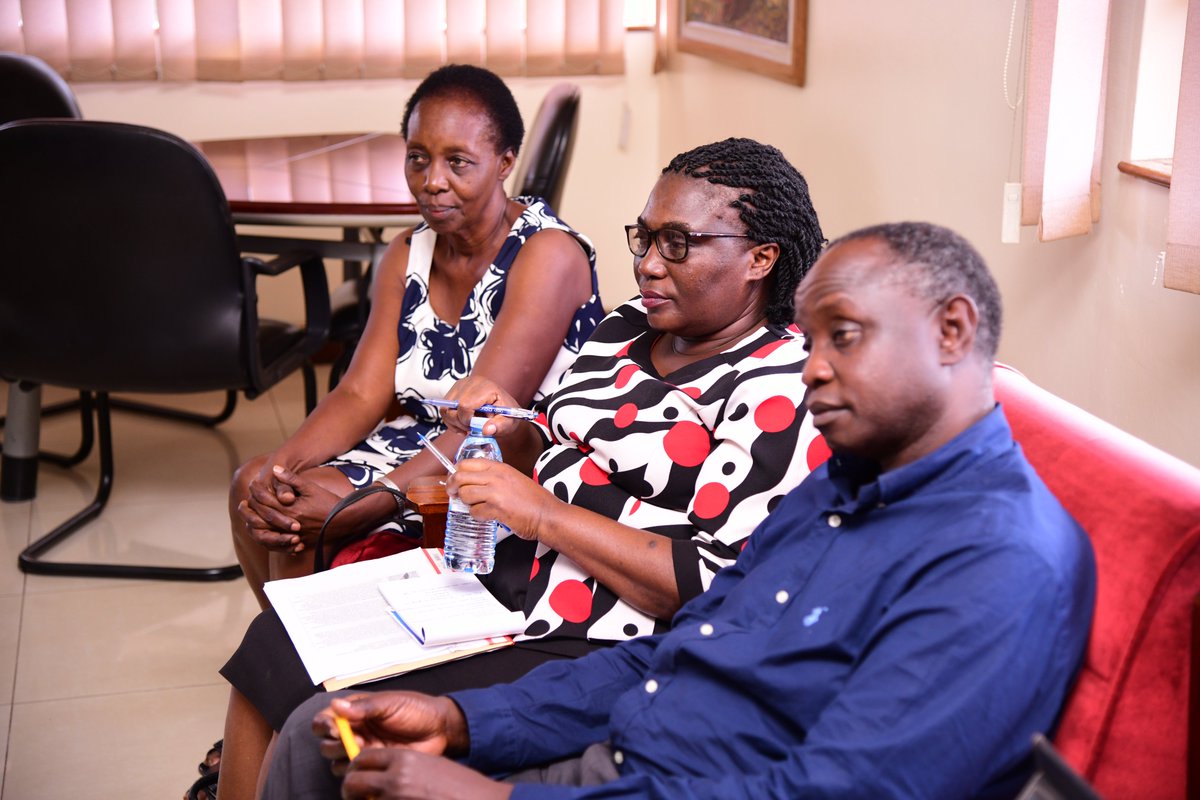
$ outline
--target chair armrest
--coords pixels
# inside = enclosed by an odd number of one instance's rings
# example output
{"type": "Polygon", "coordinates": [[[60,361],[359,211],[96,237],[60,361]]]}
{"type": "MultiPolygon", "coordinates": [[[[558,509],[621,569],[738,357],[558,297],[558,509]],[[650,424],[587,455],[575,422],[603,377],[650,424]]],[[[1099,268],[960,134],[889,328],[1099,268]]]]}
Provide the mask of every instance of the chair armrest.
{"type": "Polygon", "coordinates": [[[444,544],[445,529],[448,510],[448,496],[445,485],[441,482],[444,478],[427,476],[413,479],[406,490],[407,506],[412,510],[421,515],[423,527],[423,547],[442,548],[444,544]]]}
{"type": "Polygon", "coordinates": [[[255,274],[274,276],[279,275],[293,268],[314,260],[323,263],[319,255],[313,251],[295,250],[277,256],[269,261],[264,261],[259,258],[247,256],[243,259],[253,265],[255,274]]]}
{"type": "Polygon", "coordinates": [[[246,256],[241,259],[253,276],[263,275],[275,277],[295,267],[300,267],[305,303],[305,325],[306,339],[321,344],[328,338],[331,321],[331,313],[328,281],[322,257],[314,251],[297,250],[285,253],[265,262],[258,258],[246,256]]]}

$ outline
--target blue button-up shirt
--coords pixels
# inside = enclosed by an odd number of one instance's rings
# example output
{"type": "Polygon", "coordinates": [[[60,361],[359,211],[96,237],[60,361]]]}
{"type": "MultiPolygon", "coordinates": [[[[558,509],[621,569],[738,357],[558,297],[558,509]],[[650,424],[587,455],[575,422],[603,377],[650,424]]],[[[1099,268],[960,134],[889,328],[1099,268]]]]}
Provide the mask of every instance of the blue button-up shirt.
{"type": "Polygon", "coordinates": [[[737,562],[718,574],[709,590],[681,608],[669,633],[634,640],[577,661],[547,664],[514,684],[452,695],[468,717],[472,766],[489,771],[509,770],[570,756],[594,741],[611,740],[621,779],[590,789],[518,784],[512,797],[799,798],[956,798],[1010,796],[1025,774],[1032,733],[1051,730],[1084,650],[1094,599],[1095,569],[1089,541],[1025,461],[999,408],[937,451],[889,473],[837,455],[785,498],[752,536],[737,562]]]}

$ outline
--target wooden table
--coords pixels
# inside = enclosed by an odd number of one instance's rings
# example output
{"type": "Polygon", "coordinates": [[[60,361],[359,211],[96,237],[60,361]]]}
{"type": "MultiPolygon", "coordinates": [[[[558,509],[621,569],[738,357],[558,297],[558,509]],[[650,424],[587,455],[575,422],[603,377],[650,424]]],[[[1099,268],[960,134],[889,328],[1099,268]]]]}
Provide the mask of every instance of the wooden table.
{"type": "Polygon", "coordinates": [[[404,178],[405,142],[399,134],[376,132],[214,140],[195,143],[213,167],[225,191],[235,223],[276,226],[284,229],[302,227],[342,227],[344,239],[340,242],[297,236],[294,230],[277,235],[240,235],[238,244],[244,252],[279,253],[298,248],[316,250],[324,257],[375,264],[383,251],[382,230],[389,227],[405,227],[419,222],[418,208],[404,178]]]}
{"type": "Polygon", "coordinates": [[[411,480],[406,493],[407,507],[421,515],[423,526],[422,547],[443,548],[448,509],[448,496],[444,482],[445,477],[425,476],[411,480]]]}

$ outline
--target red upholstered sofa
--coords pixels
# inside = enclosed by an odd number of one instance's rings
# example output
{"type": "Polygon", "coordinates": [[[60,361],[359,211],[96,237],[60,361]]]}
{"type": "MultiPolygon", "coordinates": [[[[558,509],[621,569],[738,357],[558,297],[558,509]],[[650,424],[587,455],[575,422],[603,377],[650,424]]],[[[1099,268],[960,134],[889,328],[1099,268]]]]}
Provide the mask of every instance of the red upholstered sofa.
{"type": "Polygon", "coordinates": [[[1200,667],[1197,598],[1200,593],[1200,470],[1176,459],[1043,390],[1010,368],[997,366],[994,386],[1018,441],[1043,480],[1089,534],[1096,554],[1098,574],[1097,604],[1085,665],[1068,702],[1053,744],[1105,799],[1176,800],[1200,797],[1200,699],[1188,693],[1200,693],[1200,667]]]}
{"type": "MultiPolygon", "coordinates": [[[[1059,752],[1108,800],[1200,800],[1200,697],[1189,699],[1189,685],[1200,696],[1200,557],[1200,471],[1062,400],[1007,367],[996,366],[994,387],[1017,439],[1036,471],[1091,537],[1098,565],[1097,603],[1086,662],[1066,706],[1054,743],[1059,752]]],[[[410,488],[409,501],[425,518],[426,546],[440,546],[446,511],[445,489],[432,479],[410,488]]]]}

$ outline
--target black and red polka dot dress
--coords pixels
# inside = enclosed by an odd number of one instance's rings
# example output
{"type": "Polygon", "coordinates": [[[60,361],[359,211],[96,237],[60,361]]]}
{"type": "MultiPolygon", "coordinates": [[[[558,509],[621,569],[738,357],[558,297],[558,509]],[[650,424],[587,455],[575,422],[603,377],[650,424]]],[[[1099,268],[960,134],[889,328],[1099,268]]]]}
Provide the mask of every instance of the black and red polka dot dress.
{"type": "MultiPolygon", "coordinates": [[[[649,328],[643,308],[635,301],[622,305],[599,325],[552,396],[543,423],[552,443],[536,463],[535,479],[562,500],[630,525],[673,538],[673,559],[681,598],[684,602],[704,590],[717,570],[734,560],[748,536],[769,511],[824,458],[824,444],[802,407],[804,348],[794,330],[765,327],[726,350],[661,377],[651,364],[650,351],[658,333],[649,328]]],[[[525,596],[526,636],[616,641],[667,629],[667,624],[632,608],[563,555],[538,544],[525,596]]],[[[509,568],[528,568],[529,560],[509,559],[509,568]]]]}

